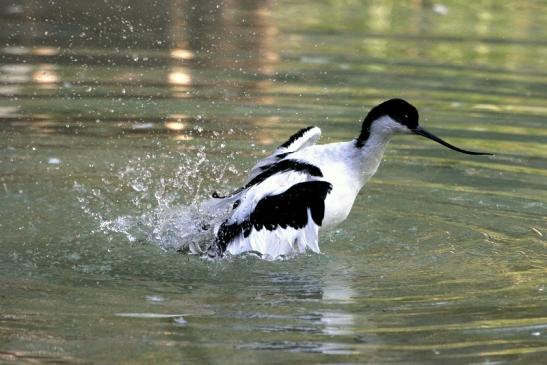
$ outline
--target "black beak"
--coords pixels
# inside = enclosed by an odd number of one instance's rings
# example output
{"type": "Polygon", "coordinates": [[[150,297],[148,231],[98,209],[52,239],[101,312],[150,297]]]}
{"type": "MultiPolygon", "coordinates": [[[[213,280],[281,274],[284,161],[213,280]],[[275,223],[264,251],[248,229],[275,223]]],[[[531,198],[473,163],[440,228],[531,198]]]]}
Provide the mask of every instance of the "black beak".
{"type": "Polygon", "coordinates": [[[453,150],[463,153],[473,155],[494,155],[490,153],[477,152],[464,150],[454,146],[446,142],[440,138],[431,133],[419,126],[412,130],[413,134],[414,133],[430,139],[453,150]]]}

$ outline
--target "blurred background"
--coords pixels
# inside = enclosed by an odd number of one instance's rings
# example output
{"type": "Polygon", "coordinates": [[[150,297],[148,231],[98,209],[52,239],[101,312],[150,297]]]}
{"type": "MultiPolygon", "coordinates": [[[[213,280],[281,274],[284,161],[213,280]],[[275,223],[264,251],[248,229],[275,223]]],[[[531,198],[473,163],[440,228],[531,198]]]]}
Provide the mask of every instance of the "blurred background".
{"type": "Polygon", "coordinates": [[[547,355],[546,269],[547,133],[547,3],[541,0],[507,1],[224,0],[89,1],[77,0],[2,0],[0,8],[0,361],[7,363],[392,363],[517,364],[542,363],[547,355]],[[305,255],[285,261],[266,262],[248,256],[211,264],[181,252],[191,244],[209,242],[194,227],[204,219],[196,207],[214,190],[229,191],[241,183],[248,168],[301,127],[317,124],[323,131],[322,143],[356,138],[362,117],[374,104],[398,96],[418,106],[423,126],[462,148],[493,152],[495,158],[459,155],[424,139],[397,136],[391,143],[379,172],[361,193],[348,220],[339,229],[321,236],[322,255],[305,255]]]}

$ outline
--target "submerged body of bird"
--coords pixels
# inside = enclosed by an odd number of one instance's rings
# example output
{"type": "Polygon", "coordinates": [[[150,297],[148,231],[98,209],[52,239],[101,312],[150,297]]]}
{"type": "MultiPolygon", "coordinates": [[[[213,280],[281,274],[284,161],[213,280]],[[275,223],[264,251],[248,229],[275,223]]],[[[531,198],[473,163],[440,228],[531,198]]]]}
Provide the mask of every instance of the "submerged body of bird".
{"type": "Polygon", "coordinates": [[[251,169],[247,183],[232,194],[222,197],[215,193],[210,201],[204,204],[204,209],[228,212],[228,218],[215,229],[216,238],[206,251],[209,257],[223,256],[227,253],[235,255],[245,252],[255,252],[266,258],[273,258],[311,250],[319,253],[318,238],[319,230],[332,228],[346,219],[360,190],[375,173],[380,165],[386,147],[393,134],[416,134],[426,137],[457,151],[468,154],[483,155],[487,153],[466,151],[451,145],[418,126],[418,112],[412,105],[401,99],[391,99],[373,108],[364,119],[360,135],[354,141],[315,145],[321,134],[319,127],[308,127],[298,132],[266,158],[260,161],[251,169]]]}

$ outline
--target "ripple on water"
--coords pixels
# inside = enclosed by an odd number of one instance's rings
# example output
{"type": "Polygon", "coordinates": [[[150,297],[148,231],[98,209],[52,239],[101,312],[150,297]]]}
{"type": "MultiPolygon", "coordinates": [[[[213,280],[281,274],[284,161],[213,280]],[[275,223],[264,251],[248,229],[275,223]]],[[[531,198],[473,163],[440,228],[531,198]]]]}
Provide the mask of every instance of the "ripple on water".
{"type": "Polygon", "coordinates": [[[446,364],[545,363],[546,345],[545,285],[546,183],[546,5],[542,1],[495,2],[355,1],[162,1],[122,3],[75,0],[18,3],[0,7],[2,22],[0,56],[0,305],[0,362],[103,363],[218,363],[415,363],[446,364]],[[350,140],[358,131],[358,121],[371,106],[396,95],[418,105],[422,124],[458,146],[496,153],[494,158],[473,158],[454,153],[423,139],[399,136],[389,145],[382,167],[360,195],[349,218],[335,231],[321,236],[322,255],[310,254],[271,263],[248,256],[212,262],[175,252],[196,243],[204,246],[211,239],[200,227],[215,221],[197,209],[213,190],[229,191],[242,181],[245,170],[299,128],[315,123],[323,129],[323,142],[350,140]]]}

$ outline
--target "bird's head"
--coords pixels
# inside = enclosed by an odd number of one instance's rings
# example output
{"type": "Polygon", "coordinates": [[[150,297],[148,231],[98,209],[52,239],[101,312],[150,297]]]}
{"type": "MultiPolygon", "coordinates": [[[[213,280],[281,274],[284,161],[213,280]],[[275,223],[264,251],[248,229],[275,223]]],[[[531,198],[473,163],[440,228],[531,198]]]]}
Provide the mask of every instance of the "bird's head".
{"type": "Polygon", "coordinates": [[[357,140],[357,147],[363,147],[371,135],[379,135],[388,137],[395,133],[414,134],[428,138],[453,150],[463,153],[475,155],[491,155],[490,153],[474,152],[461,149],[450,144],[426,130],[419,125],[419,115],[417,109],[405,100],[394,98],[386,101],[376,106],[368,113],[363,122],[361,133],[357,140]]]}

